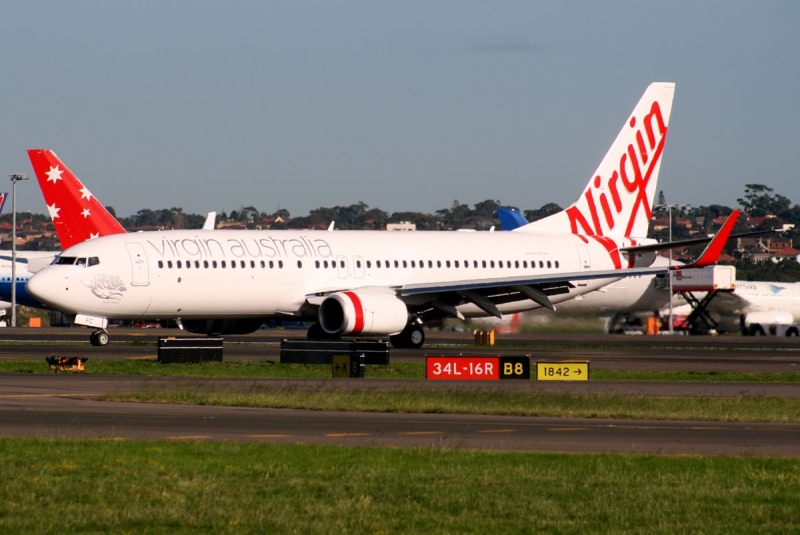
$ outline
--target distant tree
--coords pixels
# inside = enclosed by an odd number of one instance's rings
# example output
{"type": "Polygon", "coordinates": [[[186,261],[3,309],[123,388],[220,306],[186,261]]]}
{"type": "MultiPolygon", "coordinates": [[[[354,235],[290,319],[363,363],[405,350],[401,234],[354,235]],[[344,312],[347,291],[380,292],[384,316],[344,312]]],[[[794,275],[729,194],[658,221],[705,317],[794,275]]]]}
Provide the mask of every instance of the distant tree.
{"type": "Polygon", "coordinates": [[[768,215],[779,215],[789,211],[790,207],[790,202],[788,198],[778,194],[773,194],[773,189],[767,186],[760,184],[746,184],[746,188],[744,197],[736,200],[752,217],[762,217],[768,215]]]}
{"type": "Polygon", "coordinates": [[[140,209],[133,218],[132,217],[134,226],[138,227],[147,226],[157,226],[157,217],[156,213],[152,210],[148,209],[140,209]]]}
{"type": "Polygon", "coordinates": [[[494,218],[496,213],[497,209],[501,207],[500,201],[488,199],[483,201],[479,202],[474,205],[474,210],[472,215],[486,217],[490,218],[494,218]]]}
{"type": "Polygon", "coordinates": [[[525,218],[530,222],[536,221],[543,218],[559,212],[563,209],[558,204],[552,203],[547,203],[540,208],[536,210],[525,210],[524,213],[525,218]]]}

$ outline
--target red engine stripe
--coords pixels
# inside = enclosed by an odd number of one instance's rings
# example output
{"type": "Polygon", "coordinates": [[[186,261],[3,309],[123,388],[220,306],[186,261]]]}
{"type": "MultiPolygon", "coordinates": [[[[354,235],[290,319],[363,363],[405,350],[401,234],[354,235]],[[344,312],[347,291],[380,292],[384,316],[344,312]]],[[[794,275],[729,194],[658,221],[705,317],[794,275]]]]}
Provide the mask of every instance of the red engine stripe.
{"type": "Polygon", "coordinates": [[[360,300],[358,296],[353,292],[348,291],[343,293],[351,300],[355,311],[356,316],[355,321],[355,325],[353,329],[351,334],[359,334],[363,330],[364,324],[364,319],[363,308],[360,300]]]}

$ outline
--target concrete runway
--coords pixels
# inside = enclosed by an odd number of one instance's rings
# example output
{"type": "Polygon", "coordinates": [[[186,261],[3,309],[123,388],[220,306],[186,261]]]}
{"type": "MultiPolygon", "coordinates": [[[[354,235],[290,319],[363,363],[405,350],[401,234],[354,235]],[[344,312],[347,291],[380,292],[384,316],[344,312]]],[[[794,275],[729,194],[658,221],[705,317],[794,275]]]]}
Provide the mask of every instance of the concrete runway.
{"type": "MultiPolygon", "coordinates": [[[[219,379],[155,378],[58,374],[0,374],[0,436],[87,437],[110,439],[218,440],[489,449],[528,451],[568,451],[778,455],[800,456],[800,424],[743,424],[459,415],[361,413],[122,403],[97,401],[101,394],[147,388],[169,388],[192,381],[202,385],[229,381],[248,382],[254,387],[267,389],[293,382],[274,379],[219,379]]],[[[775,339],[711,338],[653,340],[640,337],[600,337],[622,348],[592,350],[593,338],[570,335],[529,338],[519,337],[519,345],[538,344],[505,350],[492,349],[491,353],[561,352],[566,359],[581,354],[596,366],[637,369],[650,362],[660,369],[683,369],[700,364],[715,369],[752,369],[797,371],[800,355],[798,344],[775,339]]],[[[446,383],[419,381],[426,388],[511,389],[582,393],[625,393],[652,396],[687,396],[730,397],[741,396],[800,397],[800,384],[625,382],[545,383],[531,381],[446,383]]],[[[17,341],[0,343],[0,358],[43,358],[51,354],[80,354],[94,358],[126,358],[137,352],[155,354],[155,347],[111,345],[105,348],[93,348],[69,340],[85,340],[88,331],[76,329],[36,331],[3,329],[0,339],[17,341]],[[42,346],[45,339],[68,341],[42,346]]],[[[260,359],[277,352],[277,343],[262,333],[258,336],[226,338],[226,359],[237,359],[239,351],[260,359]]],[[[363,380],[317,380],[328,388],[390,390],[409,381],[363,380]]],[[[391,358],[421,358],[425,352],[421,350],[391,358]]],[[[130,335],[138,340],[141,334],[118,332],[115,341],[130,335]]],[[[474,353],[475,347],[453,345],[456,350],[474,353]]],[[[146,333],[153,339],[163,333],[146,333]]]]}

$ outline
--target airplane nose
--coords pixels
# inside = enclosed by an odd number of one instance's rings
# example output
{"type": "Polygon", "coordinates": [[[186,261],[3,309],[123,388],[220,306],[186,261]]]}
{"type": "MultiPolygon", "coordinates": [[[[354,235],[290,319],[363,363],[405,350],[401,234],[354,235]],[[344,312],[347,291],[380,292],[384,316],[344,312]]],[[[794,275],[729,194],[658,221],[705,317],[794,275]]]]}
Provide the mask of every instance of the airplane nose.
{"type": "Polygon", "coordinates": [[[53,296],[53,292],[52,277],[47,273],[47,269],[45,269],[33,275],[26,283],[26,288],[29,294],[35,298],[45,303],[49,303],[53,302],[48,298],[53,296]]]}

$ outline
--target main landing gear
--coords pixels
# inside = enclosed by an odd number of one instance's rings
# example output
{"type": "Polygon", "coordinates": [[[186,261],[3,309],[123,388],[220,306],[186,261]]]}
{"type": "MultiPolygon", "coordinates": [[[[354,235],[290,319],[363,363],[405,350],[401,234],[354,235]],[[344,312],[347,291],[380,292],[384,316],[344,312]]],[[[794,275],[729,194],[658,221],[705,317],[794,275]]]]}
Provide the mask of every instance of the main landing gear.
{"type": "Polygon", "coordinates": [[[109,342],[110,337],[109,337],[108,333],[103,330],[95,330],[90,336],[90,342],[92,346],[106,346],[109,342]]]}
{"type": "MultiPolygon", "coordinates": [[[[403,331],[395,335],[389,337],[389,341],[394,348],[402,348],[417,349],[423,346],[425,339],[425,335],[421,326],[416,324],[407,325],[403,331]]],[[[307,339],[312,340],[331,340],[340,339],[340,336],[332,335],[323,330],[318,323],[314,323],[308,330],[307,335],[307,339]]]]}
{"type": "Polygon", "coordinates": [[[424,344],[425,338],[424,332],[421,326],[416,324],[409,324],[403,331],[396,335],[390,337],[390,342],[394,348],[403,348],[418,349],[424,344]]]}

